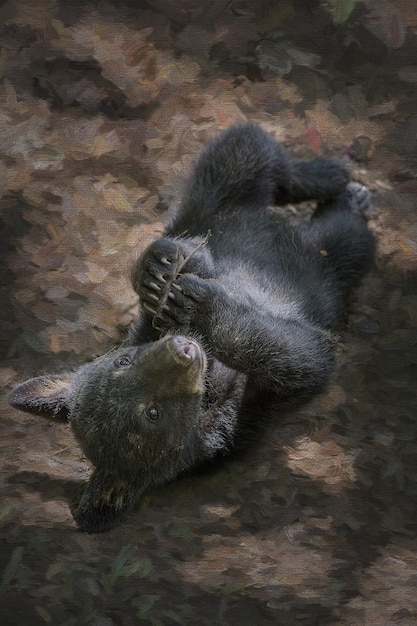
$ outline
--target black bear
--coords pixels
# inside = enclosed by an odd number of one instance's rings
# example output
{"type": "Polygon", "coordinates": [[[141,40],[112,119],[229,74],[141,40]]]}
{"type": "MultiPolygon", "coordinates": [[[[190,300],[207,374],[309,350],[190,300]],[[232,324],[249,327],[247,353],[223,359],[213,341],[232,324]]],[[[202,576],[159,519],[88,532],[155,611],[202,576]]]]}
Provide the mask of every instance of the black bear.
{"type": "Polygon", "coordinates": [[[86,533],[110,529],[124,512],[131,508],[146,489],[168,482],[185,471],[250,440],[254,432],[273,419],[278,420],[283,411],[325,389],[334,362],[334,330],[345,307],[349,290],[372,265],[375,240],[365,224],[371,212],[370,191],[349,179],[346,165],[337,159],[317,158],[308,163],[297,160],[279,143],[254,124],[232,126],[217,137],[202,153],[182,203],[165,236],[148,247],[133,271],[133,285],[140,297],[141,311],[124,346],[64,375],[47,375],[28,380],[12,390],[10,401],[13,406],[54,419],[68,420],[83,450],[95,468],[73,516],[86,533]],[[319,203],[311,220],[293,228],[271,206],[315,198],[319,203]]]}

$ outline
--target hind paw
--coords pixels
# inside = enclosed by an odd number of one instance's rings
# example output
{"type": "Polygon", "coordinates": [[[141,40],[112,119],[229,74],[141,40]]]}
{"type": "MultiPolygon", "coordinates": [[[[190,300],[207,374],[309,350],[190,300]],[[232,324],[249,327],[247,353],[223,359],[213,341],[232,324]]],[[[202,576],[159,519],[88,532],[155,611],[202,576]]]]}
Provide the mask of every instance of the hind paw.
{"type": "Polygon", "coordinates": [[[372,214],[372,206],[371,193],[367,187],[357,182],[350,182],[346,187],[344,194],[347,196],[346,199],[348,207],[351,213],[359,216],[366,220],[369,220],[372,214]]]}

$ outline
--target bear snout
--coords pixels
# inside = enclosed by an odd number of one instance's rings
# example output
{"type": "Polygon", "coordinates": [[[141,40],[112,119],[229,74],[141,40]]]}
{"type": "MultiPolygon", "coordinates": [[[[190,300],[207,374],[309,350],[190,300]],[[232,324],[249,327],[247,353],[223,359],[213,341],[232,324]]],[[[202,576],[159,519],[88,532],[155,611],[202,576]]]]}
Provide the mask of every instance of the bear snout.
{"type": "Polygon", "coordinates": [[[199,344],[195,341],[186,337],[177,334],[176,336],[172,337],[168,345],[171,353],[174,357],[176,361],[186,365],[190,364],[194,361],[204,361],[203,351],[199,344]]]}

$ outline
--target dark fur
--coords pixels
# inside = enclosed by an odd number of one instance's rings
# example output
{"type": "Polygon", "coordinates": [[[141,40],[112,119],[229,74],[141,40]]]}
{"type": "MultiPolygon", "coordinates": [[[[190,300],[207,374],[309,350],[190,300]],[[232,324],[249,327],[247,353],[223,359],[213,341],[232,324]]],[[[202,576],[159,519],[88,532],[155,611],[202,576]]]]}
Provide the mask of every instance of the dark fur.
{"type": "Polygon", "coordinates": [[[278,143],[255,125],[230,127],[208,146],[201,156],[183,202],[165,237],[151,244],[134,269],[133,284],[141,299],[142,313],[132,325],[128,342],[121,348],[63,376],[42,376],[25,382],[13,391],[9,400],[16,407],[51,417],[68,419],[83,450],[96,467],[73,517],[84,531],[95,532],[111,528],[122,513],[132,507],[144,490],[171,480],[185,470],[238,446],[263,424],[280,417],[285,409],[325,389],[332,370],[334,341],[331,333],[346,305],[347,292],[371,266],[375,242],[365,223],[371,209],[369,191],[355,183],[348,183],[348,172],[341,161],[320,158],[308,163],[297,161],[278,143]],[[321,202],[309,223],[294,229],[269,208],[272,204],[294,202],[312,198],[321,202]],[[196,248],[210,230],[209,243],[196,248]]]}

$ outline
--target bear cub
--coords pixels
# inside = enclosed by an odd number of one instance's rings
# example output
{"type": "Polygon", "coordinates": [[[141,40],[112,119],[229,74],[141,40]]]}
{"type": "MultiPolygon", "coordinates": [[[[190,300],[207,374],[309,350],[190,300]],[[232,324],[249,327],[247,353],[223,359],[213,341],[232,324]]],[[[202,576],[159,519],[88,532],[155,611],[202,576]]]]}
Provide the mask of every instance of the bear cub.
{"type": "Polygon", "coordinates": [[[9,395],[12,406],[40,415],[69,422],[84,453],[95,468],[73,515],[79,527],[88,533],[110,529],[125,512],[132,508],[145,490],[167,482],[194,466],[248,443],[255,432],[273,420],[278,420],[284,411],[324,390],[334,367],[334,334],[350,290],[372,265],[375,241],[366,224],[372,208],[368,189],[351,181],[343,161],[320,157],[306,163],[293,158],[283,146],[254,124],[241,124],[224,131],[202,152],[179,210],[162,238],[151,244],[134,267],[133,284],[140,298],[140,312],[123,347],[63,375],[43,375],[20,384],[9,395]],[[294,228],[270,207],[308,200],[317,200],[317,209],[309,221],[294,228]]]}

